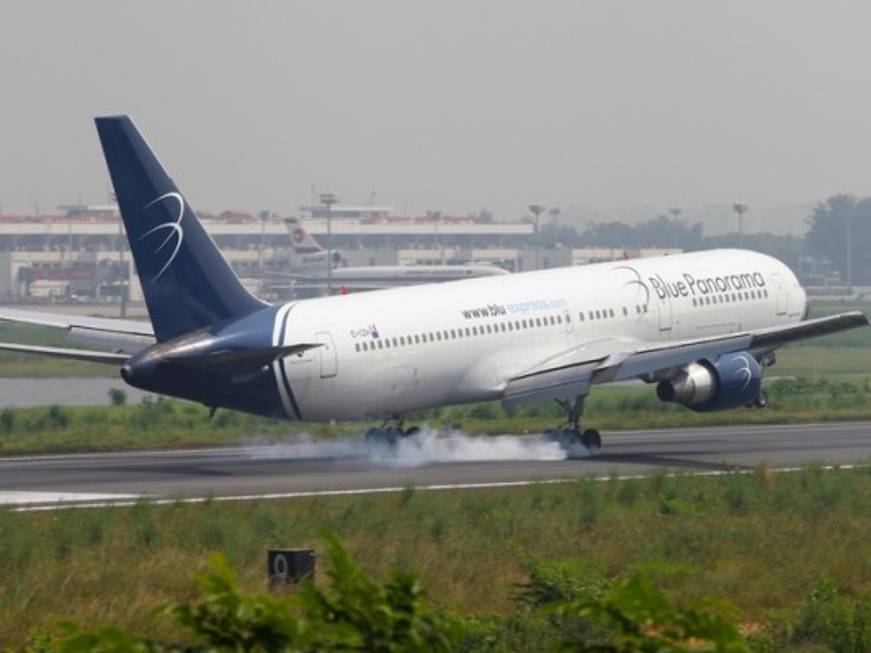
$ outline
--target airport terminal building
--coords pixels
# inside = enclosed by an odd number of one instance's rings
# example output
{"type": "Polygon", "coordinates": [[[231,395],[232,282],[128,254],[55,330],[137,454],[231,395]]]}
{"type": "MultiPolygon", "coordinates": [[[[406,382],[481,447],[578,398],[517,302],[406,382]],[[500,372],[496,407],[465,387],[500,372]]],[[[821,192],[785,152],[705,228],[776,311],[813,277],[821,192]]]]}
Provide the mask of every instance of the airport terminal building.
{"type": "MultiPolygon", "coordinates": [[[[625,252],[621,249],[538,248],[534,224],[530,221],[500,222],[487,215],[450,216],[435,212],[415,217],[397,216],[391,207],[334,205],[328,210],[322,206],[301,206],[299,216],[287,217],[265,212],[255,215],[228,211],[218,215],[200,214],[204,225],[244,283],[259,296],[275,301],[294,297],[294,253],[290,233],[294,225],[301,226],[322,245],[342,254],[336,265],[352,267],[427,264],[491,264],[512,271],[568,266],[621,258],[662,254],[663,250],[625,252]]],[[[119,301],[129,277],[128,300],[141,301],[141,291],[115,205],[62,206],[52,215],[0,215],[0,302],[41,303],[51,301],[119,301]]]]}

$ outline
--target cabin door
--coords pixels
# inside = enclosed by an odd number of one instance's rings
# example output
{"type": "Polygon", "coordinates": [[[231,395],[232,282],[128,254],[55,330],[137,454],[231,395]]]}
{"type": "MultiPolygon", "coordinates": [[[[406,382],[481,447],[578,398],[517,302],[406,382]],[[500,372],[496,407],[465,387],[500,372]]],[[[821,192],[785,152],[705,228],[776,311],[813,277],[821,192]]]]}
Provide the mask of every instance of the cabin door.
{"type": "Polygon", "coordinates": [[[320,378],[328,378],[336,376],[337,372],[337,354],[334,339],[330,332],[324,331],[315,333],[316,342],[322,345],[317,348],[318,352],[320,367],[320,378]]]}

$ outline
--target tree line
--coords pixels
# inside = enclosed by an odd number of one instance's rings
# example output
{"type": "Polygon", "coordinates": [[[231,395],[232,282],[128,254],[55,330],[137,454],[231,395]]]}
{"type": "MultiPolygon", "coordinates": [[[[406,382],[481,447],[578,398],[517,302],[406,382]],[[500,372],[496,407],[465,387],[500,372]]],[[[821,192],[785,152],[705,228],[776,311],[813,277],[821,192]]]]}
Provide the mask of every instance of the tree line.
{"type": "Polygon", "coordinates": [[[701,222],[690,223],[680,218],[663,215],[632,225],[620,222],[594,222],[581,229],[565,224],[546,224],[541,227],[540,236],[541,245],[548,248],[560,245],[572,247],[649,248],[674,248],[690,251],[718,248],[743,247],[774,256],[788,265],[801,277],[806,271],[806,260],[813,259],[818,269],[821,263],[837,274],[842,284],[871,285],[871,197],[860,198],[847,194],[838,194],[830,197],[816,205],[807,218],[808,229],[804,237],[758,233],[740,235],[734,232],[715,236],[705,236],[701,222]]]}

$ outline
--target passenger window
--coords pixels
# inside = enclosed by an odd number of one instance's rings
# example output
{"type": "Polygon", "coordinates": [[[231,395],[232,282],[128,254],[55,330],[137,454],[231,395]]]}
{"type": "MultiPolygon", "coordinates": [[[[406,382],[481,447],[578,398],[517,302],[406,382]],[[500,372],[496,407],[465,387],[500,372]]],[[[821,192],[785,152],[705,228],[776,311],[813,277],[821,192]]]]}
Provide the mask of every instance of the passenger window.
{"type": "Polygon", "coordinates": [[[383,341],[379,340],[377,341],[378,345],[378,350],[383,349],[384,346],[383,341]]]}
{"type": "Polygon", "coordinates": [[[542,326],[541,322],[541,318],[535,318],[535,325],[536,327],[540,327],[542,326]]]}
{"type": "Polygon", "coordinates": [[[392,343],[394,347],[397,347],[398,345],[398,341],[396,337],[392,338],[392,343]]]}
{"type": "Polygon", "coordinates": [[[489,324],[487,324],[486,327],[486,331],[488,334],[492,333],[492,326],[489,324]]]}
{"type": "Polygon", "coordinates": [[[763,291],[764,293],[764,297],[768,298],[768,293],[767,289],[763,291]]]}
{"type": "Polygon", "coordinates": [[[640,305],[636,305],[636,313],[640,315],[641,311],[640,305]]]}
{"type": "Polygon", "coordinates": [[[644,305],[643,307],[643,311],[644,313],[648,313],[648,305],[644,305]]]}
{"type": "Polygon", "coordinates": [[[514,329],[513,323],[509,322],[507,323],[508,329],[509,331],[513,331],[514,329]]]}
{"type": "Polygon", "coordinates": [[[405,338],[406,337],[402,336],[400,338],[400,344],[401,346],[405,346],[406,342],[405,343],[405,338]]]}
{"type": "Polygon", "coordinates": [[[519,320],[517,321],[514,323],[516,331],[521,329],[521,324],[519,320]]]}
{"type": "Polygon", "coordinates": [[[465,329],[465,333],[466,337],[469,337],[471,335],[471,331],[469,327],[466,327],[465,329]]]}
{"type": "Polygon", "coordinates": [[[628,310],[624,305],[622,308],[623,315],[624,317],[628,316],[628,310]]]}
{"type": "Polygon", "coordinates": [[[442,340],[442,336],[441,332],[436,332],[436,338],[439,342],[440,341],[442,340]]]}
{"type": "Polygon", "coordinates": [[[502,332],[506,332],[507,331],[507,327],[506,323],[501,323],[501,327],[500,327],[502,332]]]}
{"type": "Polygon", "coordinates": [[[579,321],[583,322],[584,320],[584,316],[583,312],[579,312],[579,321]]]}
{"type": "Polygon", "coordinates": [[[615,316],[615,314],[614,309],[609,309],[609,313],[611,318],[614,318],[615,316]]]}
{"type": "Polygon", "coordinates": [[[359,343],[356,343],[355,346],[356,351],[359,352],[360,352],[361,348],[359,343]]]}
{"type": "Polygon", "coordinates": [[[420,343],[420,339],[418,335],[416,335],[415,334],[414,339],[415,344],[419,344],[420,343]]]}
{"type": "Polygon", "coordinates": [[[601,311],[597,310],[595,312],[595,319],[600,319],[600,312],[601,311]]]}
{"type": "Polygon", "coordinates": [[[451,339],[456,339],[456,331],[452,329],[450,332],[450,335],[451,339]]]}

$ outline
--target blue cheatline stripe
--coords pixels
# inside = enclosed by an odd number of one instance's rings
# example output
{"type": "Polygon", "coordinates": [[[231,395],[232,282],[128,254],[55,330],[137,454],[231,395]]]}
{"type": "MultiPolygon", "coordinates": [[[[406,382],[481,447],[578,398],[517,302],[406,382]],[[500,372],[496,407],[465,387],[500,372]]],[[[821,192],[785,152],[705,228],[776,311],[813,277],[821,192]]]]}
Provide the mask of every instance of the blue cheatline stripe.
{"type": "MultiPolygon", "coordinates": [[[[278,362],[283,383],[288,395],[293,410],[297,420],[301,421],[302,419],[300,410],[294,394],[289,383],[285,367],[283,356],[278,362]]],[[[292,305],[286,312],[284,316],[278,342],[283,345],[289,314],[293,307],[292,305]]]]}

